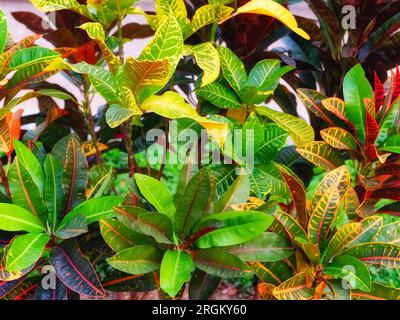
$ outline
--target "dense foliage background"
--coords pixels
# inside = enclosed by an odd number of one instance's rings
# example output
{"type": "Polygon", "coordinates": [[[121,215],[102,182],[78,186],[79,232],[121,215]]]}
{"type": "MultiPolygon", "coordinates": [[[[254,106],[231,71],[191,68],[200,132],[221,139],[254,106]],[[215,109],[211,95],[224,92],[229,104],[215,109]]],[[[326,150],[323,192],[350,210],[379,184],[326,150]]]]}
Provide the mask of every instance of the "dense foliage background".
{"type": "Polygon", "coordinates": [[[304,1],[240,0],[157,0],[153,3],[130,0],[30,0],[36,11],[15,11],[11,13],[18,24],[7,21],[5,11],[0,9],[0,299],[57,299],[103,298],[111,292],[157,292],[159,299],[208,299],[224,283],[247,291],[257,287],[257,299],[400,299],[400,128],[400,69],[400,2],[391,0],[308,0],[304,1]],[[23,24],[30,31],[21,39],[12,36],[23,24]]]}

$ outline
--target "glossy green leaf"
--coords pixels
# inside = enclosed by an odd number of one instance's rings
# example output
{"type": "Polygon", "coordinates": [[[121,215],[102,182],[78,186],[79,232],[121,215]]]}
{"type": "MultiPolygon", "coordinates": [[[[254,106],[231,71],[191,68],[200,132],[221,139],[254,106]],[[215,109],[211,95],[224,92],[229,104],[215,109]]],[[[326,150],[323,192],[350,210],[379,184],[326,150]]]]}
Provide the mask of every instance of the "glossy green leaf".
{"type": "Polygon", "coordinates": [[[190,280],[191,274],[195,268],[191,255],[188,253],[183,251],[167,250],[164,255],[161,263],[160,272],[160,285],[161,289],[168,293],[168,296],[175,297],[181,289],[184,284],[190,280]]]}
{"type": "Polygon", "coordinates": [[[23,208],[13,204],[0,203],[0,229],[7,231],[26,231],[32,233],[40,233],[46,230],[38,218],[36,217],[30,212],[23,208]]]}
{"type": "Polygon", "coordinates": [[[54,232],[55,236],[61,239],[68,239],[76,237],[87,232],[88,230],[88,226],[86,217],[82,214],[77,214],[70,218],[65,222],[61,223],[60,227],[54,232]]]}
{"type": "Polygon", "coordinates": [[[375,243],[365,243],[352,247],[345,251],[345,255],[351,255],[357,258],[366,263],[370,264],[374,264],[384,266],[390,268],[400,268],[400,247],[394,244],[374,242],[375,243]]]}
{"type": "Polygon", "coordinates": [[[273,217],[261,212],[251,211],[245,211],[241,212],[235,211],[230,211],[226,212],[209,215],[201,220],[201,222],[211,220],[215,220],[223,222],[224,226],[204,235],[198,239],[196,243],[199,248],[210,248],[216,246],[226,246],[238,244],[251,240],[262,234],[273,222],[273,217]]]}
{"type": "Polygon", "coordinates": [[[116,216],[121,222],[127,225],[136,231],[143,234],[153,237],[157,242],[164,243],[172,243],[172,224],[170,219],[166,215],[159,213],[153,212],[149,212],[139,207],[127,206],[122,207],[116,207],[114,208],[116,216]]]}
{"type": "Polygon", "coordinates": [[[359,289],[367,292],[371,290],[371,276],[369,272],[368,267],[363,263],[354,257],[349,255],[343,255],[335,258],[331,263],[324,267],[323,272],[328,275],[333,277],[336,279],[344,279],[351,288],[355,289],[359,289]]]}
{"type": "Polygon", "coordinates": [[[245,85],[247,81],[247,75],[246,71],[242,62],[236,54],[228,48],[220,46],[217,48],[220,60],[222,72],[225,78],[234,90],[238,93],[245,85]]]}
{"type": "Polygon", "coordinates": [[[357,138],[364,144],[366,141],[366,110],[364,106],[364,99],[369,98],[374,99],[373,91],[366,77],[363,69],[360,64],[356,64],[345,76],[343,82],[343,91],[344,99],[346,104],[345,111],[346,116],[350,122],[354,124],[356,131],[357,138]]]}
{"type": "Polygon", "coordinates": [[[45,247],[50,238],[49,236],[43,233],[38,234],[29,234],[17,236],[14,238],[8,248],[6,259],[6,269],[9,271],[19,271],[29,267],[34,264],[35,264],[42,254],[45,247]]]}
{"type": "Polygon", "coordinates": [[[238,245],[227,247],[226,251],[236,256],[245,261],[273,262],[282,260],[290,256],[294,253],[293,247],[287,239],[278,234],[270,232],[265,232],[255,239],[238,245]]]}
{"type": "Polygon", "coordinates": [[[141,193],[150,203],[157,211],[166,215],[172,220],[175,214],[176,209],[171,195],[167,188],[163,183],[156,179],[149,176],[137,173],[135,176],[135,180],[138,187],[141,193]]]}
{"type": "Polygon", "coordinates": [[[3,10],[0,9],[0,54],[2,54],[5,48],[7,41],[8,33],[8,29],[6,17],[3,10]]]}
{"type": "Polygon", "coordinates": [[[141,245],[130,248],[124,250],[119,252],[115,255],[108,259],[107,258],[107,262],[114,268],[121,271],[132,274],[140,274],[147,273],[158,270],[160,266],[162,260],[162,256],[160,251],[150,245],[141,245]]]}
{"type": "Polygon", "coordinates": [[[232,90],[217,82],[214,82],[196,89],[195,91],[197,95],[209,101],[214,105],[220,108],[239,109],[242,107],[241,103],[236,94],[232,90]]]}
{"type": "Polygon", "coordinates": [[[226,193],[225,193],[215,202],[214,207],[214,212],[222,212],[227,211],[232,209],[232,205],[243,203],[246,203],[250,194],[250,183],[248,175],[240,175],[235,181],[228,189],[226,193]]]}

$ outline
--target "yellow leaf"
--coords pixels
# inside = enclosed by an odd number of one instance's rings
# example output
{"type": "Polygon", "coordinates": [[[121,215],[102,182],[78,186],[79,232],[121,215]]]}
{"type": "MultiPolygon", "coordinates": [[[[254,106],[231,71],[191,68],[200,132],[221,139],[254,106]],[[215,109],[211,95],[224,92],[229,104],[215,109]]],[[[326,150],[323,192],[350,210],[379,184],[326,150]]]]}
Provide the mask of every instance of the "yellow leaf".
{"type": "Polygon", "coordinates": [[[284,7],[278,3],[272,0],[253,0],[238,8],[236,12],[228,18],[223,21],[225,21],[237,15],[244,13],[248,13],[259,14],[269,16],[274,18],[278,20],[285,25],[294,32],[307,40],[310,40],[310,36],[303,30],[299,28],[296,20],[294,16],[284,7]]]}

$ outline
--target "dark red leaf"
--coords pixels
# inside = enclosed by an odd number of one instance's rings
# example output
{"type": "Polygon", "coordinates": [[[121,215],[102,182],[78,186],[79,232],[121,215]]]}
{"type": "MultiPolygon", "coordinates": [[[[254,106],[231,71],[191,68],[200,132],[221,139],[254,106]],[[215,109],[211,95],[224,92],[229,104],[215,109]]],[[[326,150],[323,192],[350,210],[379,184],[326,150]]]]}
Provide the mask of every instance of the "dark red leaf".
{"type": "Polygon", "coordinates": [[[375,82],[374,87],[374,91],[375,109],[377,114],[380,110],[382,106],[384,99],[385,92],[384,89],[383,85],[378,76],[376,72],[374,70],[374,82],[375,82]]]}

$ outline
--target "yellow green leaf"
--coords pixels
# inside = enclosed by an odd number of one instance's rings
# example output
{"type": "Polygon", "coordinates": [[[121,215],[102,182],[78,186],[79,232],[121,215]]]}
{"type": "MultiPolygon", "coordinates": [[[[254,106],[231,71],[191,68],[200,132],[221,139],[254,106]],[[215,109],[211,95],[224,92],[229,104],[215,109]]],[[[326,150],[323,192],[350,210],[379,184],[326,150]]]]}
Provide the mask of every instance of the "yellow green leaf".
{"type": "Polygon", "coordinates": [[[357,246],[351,248],[345,251],[346,254],[351,255],[357,258],[366,263],[384,266],[389,268],[393,268],[400,269],[400,246],[394,244],[384,243],[374,242],[376,243],[364,243],[357,246]]]}
{"type": "Polygon", "coordinates": [[[314,141],[314,131],[312,127],[305,121],[299,118],[286,113],[279,112],[274,110],[267,107],[257,107],[256,110],[260,115],[266,116],[273,121],[282,128],[286,130],[297,146],[300,146],[310,142],[314,141]]]}
{"type": "Polygon", "coordinates": [[[310,40],[310,36],[303,30],[299,27],[295,18],[287,9],[278,3],[272,0],[252,0],[237,9],[237,11],[233,15],[228,18],[229,19],[235,16],[243,13],[248,14],[248,13],[264,15],[272,17],[276,19],[282,23],[294,32],[307,40],[310,40]]]}
{"type": "Polygon", "coordinates": [[[309,161],[316,165],[325,170],[331,170],[336,168],[344,164],[344,161],[339,151],[333,148],[325,142],[318,141],[314,141],[303,145],[297,148],[296,151],[309,161]]]}
{"type": "Polygon", "coordinates": [[[302,272],[287,280],[275,288],[272,293],[279,300],[308,300],[312,298],[314,294],[314,290],[312,287],[313,277],[307,272],[302,272]]]}
{"type": "Polygon", "coordinates": [[[220,61],[218,53],[214,46],[210,42],[204,43],[192,46],[186,46],[191,53],[194,57],[198,66],[202,69],[204,73],[202,79],[201,86],[204,86],[213,82],[218,78],[220,69],[220,61]]]}
{"type": "Polygon", "coordinates": [[[208,4],[210,5],[205,5],[199,8],[195,13],[192,19],[190,27],[190,33],[185,34],[185,38],[187,38],[194,33],[203,27],[210,24],[214,22],[220,22],[227,18],[231,15],[234,10],[233,8],[226,6],[220,6],[222,7],[212,5],[208,4]]]}
{"type": "Polygon", "coordinates": [[[337,127],[333,127],[325,129],[324,129],[320,131],[322,138],[331,146],[338,149],[353,150],[357,150],[357,145],[356,141],[352,135],[347,131],[344,129],[337,127]]]}

